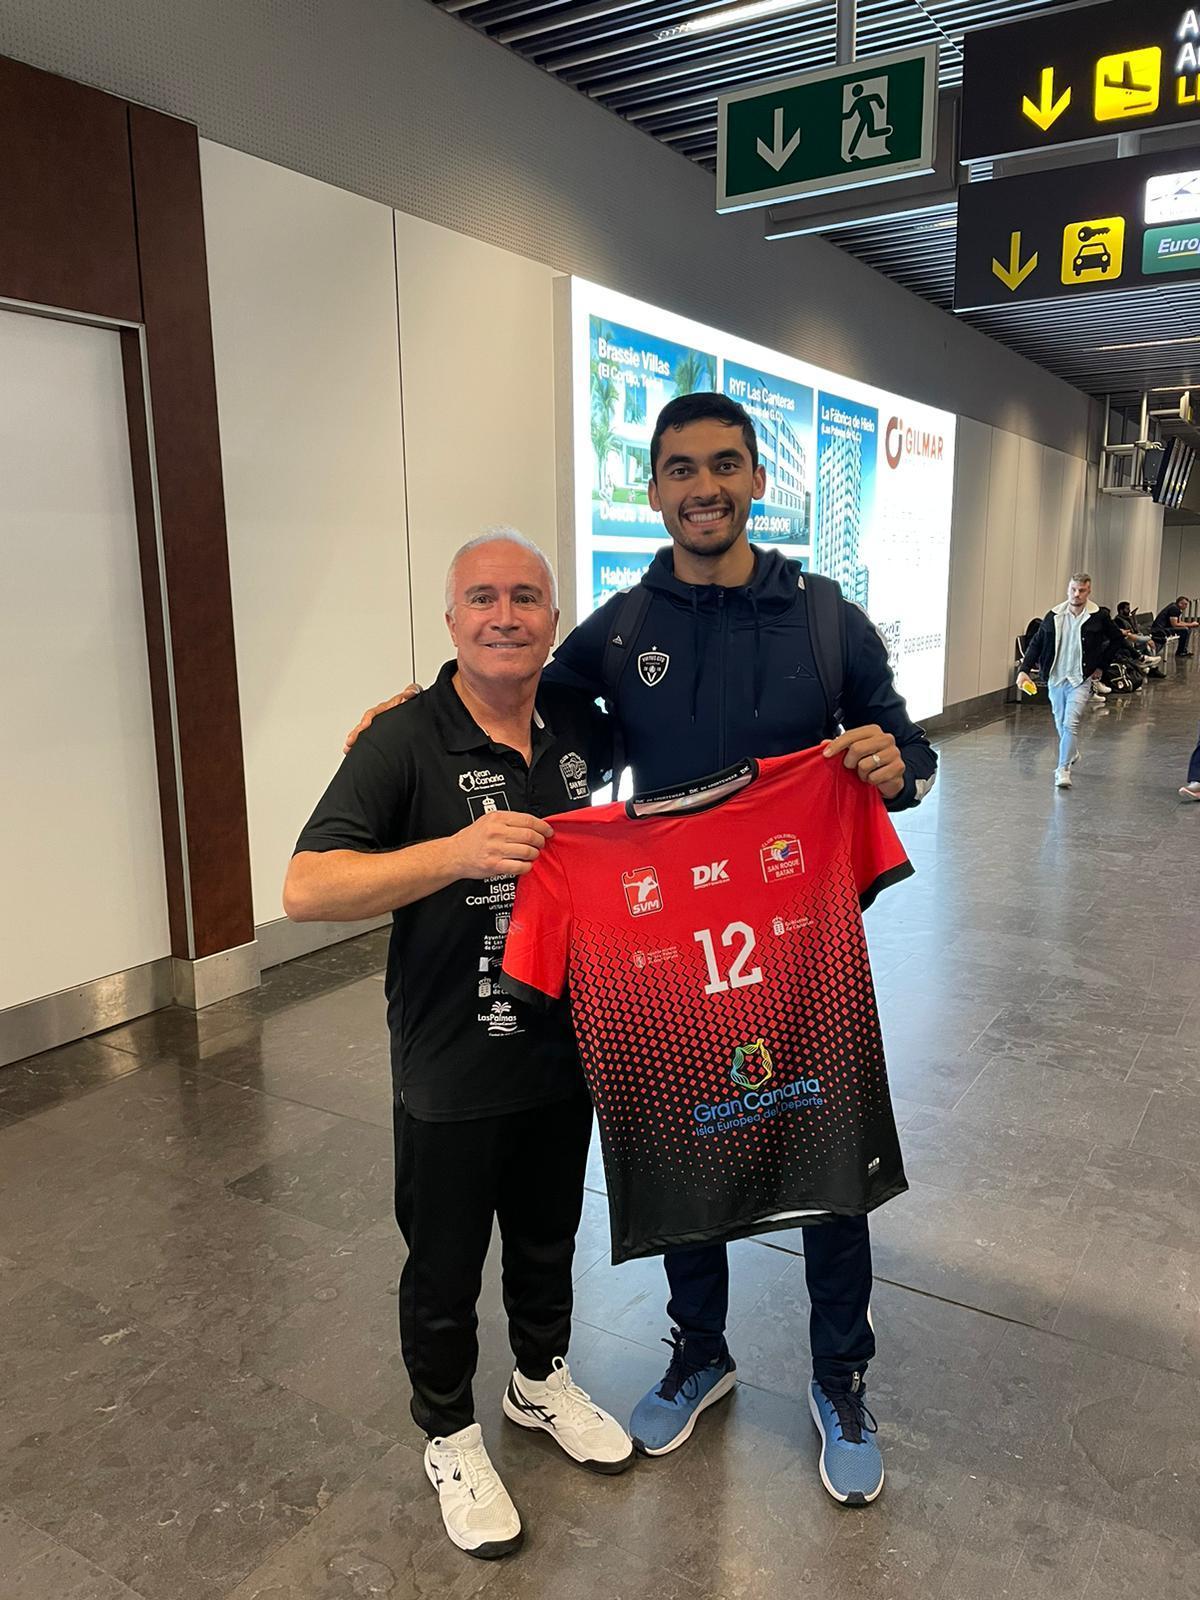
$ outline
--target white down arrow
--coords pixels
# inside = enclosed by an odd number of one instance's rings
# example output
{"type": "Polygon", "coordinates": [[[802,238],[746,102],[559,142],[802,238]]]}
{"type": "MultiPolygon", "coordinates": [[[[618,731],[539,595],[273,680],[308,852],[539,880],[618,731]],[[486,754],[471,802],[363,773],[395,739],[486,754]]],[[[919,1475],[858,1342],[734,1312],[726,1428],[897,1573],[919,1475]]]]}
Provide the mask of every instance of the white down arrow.
{"type": "Polygon", "coordinates": [[[774,110],[773,146],[768,146],[762,138],[757,139],[757,151],[761,158],[766,161],[777,174],[799,146],[802,131],[798,128],[788,141],[784,143],[784,111],[782,107],[774,110]]]}

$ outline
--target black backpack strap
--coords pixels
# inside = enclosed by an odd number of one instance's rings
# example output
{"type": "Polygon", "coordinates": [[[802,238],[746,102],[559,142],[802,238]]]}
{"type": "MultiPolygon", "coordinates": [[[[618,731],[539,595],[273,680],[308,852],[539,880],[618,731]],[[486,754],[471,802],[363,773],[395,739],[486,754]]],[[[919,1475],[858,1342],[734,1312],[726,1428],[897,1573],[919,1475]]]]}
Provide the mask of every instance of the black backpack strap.
{"type": "Polygon", "coordinates": [[[613,740],[613,792],[615,796],[625,764],[624,742],[616,709],[617,691],[621,677],[632,657],[652,597],[649,588],[640,583],[622,593],[603,651],[601,666],[601,678],[605,706],[611,720],[613,740]]]}
{"type": "Polygon", "coordinates": [[[601,666],[601,678],[604,698],[611,708],[614,703],[619,680],[630,660],[651,599],[651,591],[642,583],[622,593],[609,634],[605,642],[601,666]]]}
{"type": "Polygon", "coordinates": [[[843,697],[845,678],[845,655],[846,645],[843,595],[837,582],[823,575],[810,572],[801,575],[799,585],[806,595],[808,623],[817,672],[826,702],[830,729],[836,733],[843,725],[843,697]]]}

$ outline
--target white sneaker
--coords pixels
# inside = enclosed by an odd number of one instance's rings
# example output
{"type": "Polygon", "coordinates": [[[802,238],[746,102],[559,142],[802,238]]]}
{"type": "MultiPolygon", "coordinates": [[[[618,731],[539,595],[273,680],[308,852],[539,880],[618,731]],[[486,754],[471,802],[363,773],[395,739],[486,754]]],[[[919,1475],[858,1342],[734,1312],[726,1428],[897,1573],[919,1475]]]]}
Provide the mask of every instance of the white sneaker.
{"type": "Polygon", "coordinates": [[[1113,692],[1110,686],[1105,685],[1099,679],[1093,679],[1093,693],[1106,697],[1113,692]]]}
{"type": "Polygon", "coordinates": [[[1068,767],[1061,767],[1055,770],[1054,784],[1057,789],[1070,788],[1072,785],[1071,773],[1068,767]]]}
{"type": "Polygon", "coordinates": [[[442,1518],[449,1537],[458,1548],[482,1560],[500,1557],[520,1547],[524,1535],[518,1513],[486,1452],[479,1424],[473,1424],[448,1437],[432,1439],[426,1446],[424,1457],[425,1471],[438,1494],[442,1518]]]}
{"type": "Polygon", "coordinates": [[[1187,784],[1180,788],[1179,792],[1181,796],[1200,802],[1200,781],[1187,784]]]}
{"type": "Polygon", "coordinates": [[[609,1474],[621,1473],[634,1463],[634,1443],[616,1419],[595,1405],[584,1391],[571,1380],[569,1370],[562,1358],[555,1358],[553,1371],[545,1382],[535,1382],[514,1371],[502,1400],[503,1414],[519,1426],[547,1431],[570,1458],[595,1472],[609,1474]]]}

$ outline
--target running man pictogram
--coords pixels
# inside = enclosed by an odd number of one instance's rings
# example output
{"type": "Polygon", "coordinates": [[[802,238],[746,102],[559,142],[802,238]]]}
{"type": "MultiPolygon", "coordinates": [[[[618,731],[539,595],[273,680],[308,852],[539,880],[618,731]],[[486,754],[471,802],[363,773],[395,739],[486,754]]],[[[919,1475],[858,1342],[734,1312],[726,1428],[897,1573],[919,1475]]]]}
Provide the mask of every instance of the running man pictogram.
{"type": "Polygon", "coordinates": [[[888,140],[893,132],[892,126],[886,122],[888,83],[886,76],[856,82],[846,87],[843,96],[842,155],[845,161],[874,159],[889,154],[888,140]]]}

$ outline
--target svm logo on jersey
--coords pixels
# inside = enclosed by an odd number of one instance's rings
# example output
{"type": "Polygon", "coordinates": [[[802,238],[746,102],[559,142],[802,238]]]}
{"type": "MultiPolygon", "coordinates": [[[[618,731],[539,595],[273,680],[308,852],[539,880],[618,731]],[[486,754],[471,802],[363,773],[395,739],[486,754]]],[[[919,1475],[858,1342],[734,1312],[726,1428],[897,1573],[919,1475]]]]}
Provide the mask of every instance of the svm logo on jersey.
{"type": "Polygon", "coordinates": [[[663,902],[656,872],[651,866],[627,870],[621,877],[628,910],[631,916],[638,917],[661,911],[663,902]]]}
{"type": "Polygon", "coordinates": [[[803,873],[805,869],[802,847],[796,835],[789,833],[779,833],[760,847],[760,859],[765,883],[803,873]]]}

